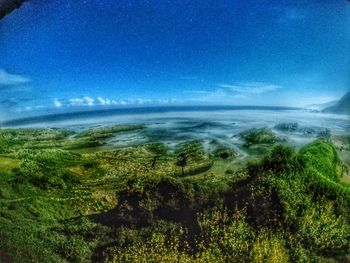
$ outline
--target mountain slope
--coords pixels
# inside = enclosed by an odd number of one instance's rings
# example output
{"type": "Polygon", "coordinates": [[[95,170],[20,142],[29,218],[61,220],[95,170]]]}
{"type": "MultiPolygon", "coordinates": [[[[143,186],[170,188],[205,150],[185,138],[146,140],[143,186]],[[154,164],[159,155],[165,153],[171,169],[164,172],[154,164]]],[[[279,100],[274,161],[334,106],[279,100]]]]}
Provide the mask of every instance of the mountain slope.
{"type": "Polygon", "coordinates": [[[336,101],[331,101],[326,103],[316,104],[307,105],[306,108],[306,109],[314,111],[322,111],[328,108],[335,106],[338,102],[338,100],[334,100],[336,101]]]}
{"type": "Polygon", "coordinates": [[[324,108],[324,112],[342,113],[346,114],[350,114],[350,91],[344,95],[336,105],[329,107],[325,109],[324,108]]]}

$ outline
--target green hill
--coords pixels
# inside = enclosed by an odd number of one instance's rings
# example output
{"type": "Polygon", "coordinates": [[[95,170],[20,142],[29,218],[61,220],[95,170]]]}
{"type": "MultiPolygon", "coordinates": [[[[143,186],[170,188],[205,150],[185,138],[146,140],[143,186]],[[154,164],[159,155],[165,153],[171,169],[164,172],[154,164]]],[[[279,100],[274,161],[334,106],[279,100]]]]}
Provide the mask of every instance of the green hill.
{"type": "Polygon", "coordinates": [[[324,140],[318,140],[306,145],[298,152],[286,145],[276,144],[276,136],[267,129],[249,130],[241,134],[251,149],[260,143],[269,150],[263,154],[257,155],[247,163],[242,164],[229,149],[222,148],[210,155],[200,141],[190,141],[180,144],[173,150],[160,142],[122,148],[108,149],[102,148],[112,132],[129,132],[141,127],[124,125],[91,129],[77,134],[73,131],[54,129],[0,129],[0,262],[56,262],[60,263],[77,262],[135,263],[140,262],[228,263],[233,262],[320,262],[325,263],[350,262],[350,186],[340,181],[344,171],[344,167],[333,144],[324,140]],[[94,151],[86,151],[86,147],[91,147],[91,141],[98,145],[94,151]]]}

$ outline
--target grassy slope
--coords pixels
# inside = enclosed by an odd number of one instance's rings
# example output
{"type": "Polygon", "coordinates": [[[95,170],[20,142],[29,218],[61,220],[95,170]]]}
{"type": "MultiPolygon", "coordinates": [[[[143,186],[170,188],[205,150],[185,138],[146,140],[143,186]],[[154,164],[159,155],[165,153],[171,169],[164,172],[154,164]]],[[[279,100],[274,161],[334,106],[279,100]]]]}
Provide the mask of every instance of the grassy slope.
{"type": "Polygon", "coordinates": [[[350,136],[333,136],[332,140],[337,150],[338,154],[340,158],[343,162],[346,168],[346,172],[344,174],[341,179],[341,181],[346,183],[350,183],[350,136]]]}
{"type": "MultiPolygon", "coordinates": [[[[236,164],[234,157],[224,159],[214,156],[209,156],[197,142],[190,142],[181,146],[173,153],[162,144],[155,144],[95,153],[72,153],[61,145],[71,144],[71,133],[66,131],[26,130],[8,131],[2,133],[2,153],[0,160],[0,261],[10,259],[14,262],[73,262],[99,261],[104,262],[234,262],[331,262],[345,260],[349,255],[350,221],[350,199],[349,186],[342,184],[339,179],[341,175],[340,163],[337,153],[331,144],[319,141],[304,147],[299,154],[288,148],[279,146],[260,161],[242,167],[242,163],[236,164]],[[179,156],[187,156],[183,176],[178,163],[179,156]],[[55,147],[35,147],[31,140],[34,136],[40,146],[54,143],[55,147]]],[[[75,139],[90,141],[93,137],[100,145],[111,133],[111,129],[87,131],[75,139]]],[[[112,130],[120,132],[119,127],[112,130]]]]}

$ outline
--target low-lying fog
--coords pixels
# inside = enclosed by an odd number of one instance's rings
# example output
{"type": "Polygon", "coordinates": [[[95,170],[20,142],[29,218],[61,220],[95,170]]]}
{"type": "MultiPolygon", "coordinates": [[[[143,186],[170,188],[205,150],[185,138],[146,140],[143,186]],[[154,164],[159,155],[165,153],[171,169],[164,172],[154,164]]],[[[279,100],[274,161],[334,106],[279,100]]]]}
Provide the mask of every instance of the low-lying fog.
{"type": "Polygon", "coordinates": [[[314,140],[320,131],[330,130],[333,135],[340,135],[349,133],[350,129],[350,121],[349,116],[311,112],[303,110],[213,110],[209,111],[187,111],[156,113],[128,114],[118,114],[111,116],[103,116],[99,117],[78,119],[72,118],[55,122],[43,123],[34,123],[27,126],[36,127],[57,127],[72,128],[78,130],[94,127],[122,124],[142,124],[147,128],[141,131],[119,134],[108,141],[110,145],[120,147],[155,141],[161,141],[172,146],[184,141],[197,139],[202,141],[206,147],[210,147],[211,144],[240,145],[239,133],[250,128],[258,128],[267,127],[271,128],[279,137],[297,148],[305,144],[314,140]],[[275,126],[282,123],[294,124],[293,129],[279,129],[275,126]]]}

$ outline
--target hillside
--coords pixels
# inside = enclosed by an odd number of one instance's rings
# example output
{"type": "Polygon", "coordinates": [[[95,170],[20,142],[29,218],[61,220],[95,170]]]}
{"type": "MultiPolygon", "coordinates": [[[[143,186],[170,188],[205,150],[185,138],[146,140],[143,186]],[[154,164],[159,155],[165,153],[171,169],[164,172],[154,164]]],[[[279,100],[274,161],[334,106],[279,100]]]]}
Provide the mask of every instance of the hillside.
{"type": "Polygon", "coordinates": [[[349,262],[350,246],[350,187],[340,181],[345,170],[332,143],[322,138],[305,146],[298,152],[285,145],[281,145],[277,137],[267,129],[252,129],[241,134],[245,147],[250,149],[262,145],[269,149],[267,154],[262,154],[255,160],[242,165],[231,148],[216,149],[213,153],[207,152],[200,141],[189,141],[178,145],[174,151],[161,142],[110,150],[103,148],[105,142],[113,133],[126,134],[143,127],[137,126],[115,126],[88,130],[77,134],[70,130],[52,129],[1,129],[0,135],[0,262],[189,262],[349,262]],[[92,145],[95,150],[85,150],[92,145]]]}
{"type": "Polygon", "coordinates": [[[324,112],[341,113],[346,114],[350,114],[350,91],[344,95],[336,105],[329,107],[325,109],[324,108],[324,112]]]}

